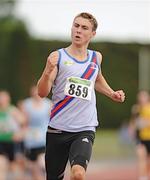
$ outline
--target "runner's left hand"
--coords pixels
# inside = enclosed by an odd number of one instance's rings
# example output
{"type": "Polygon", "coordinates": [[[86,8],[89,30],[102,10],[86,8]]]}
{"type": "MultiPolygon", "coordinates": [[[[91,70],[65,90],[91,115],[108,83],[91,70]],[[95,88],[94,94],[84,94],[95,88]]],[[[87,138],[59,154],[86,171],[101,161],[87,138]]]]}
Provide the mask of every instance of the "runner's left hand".
{"type": "Polygon", "coordinates": [[[111,96],[111,99],[117,102],[124,102],[125,100],[125,94],[123,90],[116,90],[118,91],[114,91],[111,96]]]}

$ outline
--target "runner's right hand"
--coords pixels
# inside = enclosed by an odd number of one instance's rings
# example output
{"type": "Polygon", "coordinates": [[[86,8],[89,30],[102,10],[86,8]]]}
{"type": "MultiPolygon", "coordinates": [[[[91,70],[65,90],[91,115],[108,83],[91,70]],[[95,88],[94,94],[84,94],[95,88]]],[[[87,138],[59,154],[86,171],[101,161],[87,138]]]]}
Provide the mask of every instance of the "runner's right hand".
{"type": "Polygon", "coordinates": [[[46,65],[45,70],[46,74],[51,74],[51,73],[55,68],[56,67],[57,67],[58,60],[58,56],[56,54],[52,54],[48,56],[46,65]]]}

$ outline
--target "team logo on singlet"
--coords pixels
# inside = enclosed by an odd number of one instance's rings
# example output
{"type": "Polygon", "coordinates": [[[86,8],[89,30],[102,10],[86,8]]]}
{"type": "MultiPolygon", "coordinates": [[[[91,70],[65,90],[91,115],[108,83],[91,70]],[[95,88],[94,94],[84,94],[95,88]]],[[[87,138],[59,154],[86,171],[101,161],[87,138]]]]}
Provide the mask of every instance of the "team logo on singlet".
{"type": "Polygon", "coordinates": [[[89,68],[93,69],[96,69],[97,68],[97,64],[93,62],[90,63],[91,67],[89,68]]]}
{"type": "Polygon", "coordinates": [[[69,61],[64,61],[64,65],[69,66],[73,65],[74,63],[75,62],[71,61],[67,60],[69,61]]]}

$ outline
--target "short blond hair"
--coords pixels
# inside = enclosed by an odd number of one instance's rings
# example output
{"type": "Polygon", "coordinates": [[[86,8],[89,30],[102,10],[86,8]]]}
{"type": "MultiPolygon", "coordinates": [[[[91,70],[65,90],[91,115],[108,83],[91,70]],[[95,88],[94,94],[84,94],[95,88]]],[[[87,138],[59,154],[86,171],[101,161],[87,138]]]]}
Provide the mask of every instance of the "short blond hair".
{"type": "Polygon", "coordinates": [[[75,16],[74,20],[75,19],[79,17],[81,17],[89,20],[93,26],[92,30],[95,31],[96,31],[97,27],[98,27],[98,23],[95,17],[91,14],[86,12],[83,12],[81,13],[76,16],[75,16]]]}

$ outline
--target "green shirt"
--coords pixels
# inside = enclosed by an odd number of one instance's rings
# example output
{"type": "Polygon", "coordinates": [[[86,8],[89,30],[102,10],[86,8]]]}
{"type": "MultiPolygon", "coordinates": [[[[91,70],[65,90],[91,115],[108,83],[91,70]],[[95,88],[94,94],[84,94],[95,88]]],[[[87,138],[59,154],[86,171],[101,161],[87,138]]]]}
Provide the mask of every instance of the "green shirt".
{"type": "Polygon", "coordinates": [[[14,124],[16,123],[13,118],[11,114],[11,109],[12,111],[13,106],[11,106],[5,111],[1,111],[0,109],[0,142],[9,142],[11,141],[12,143],[12,138],[14,133],[15,127],[14,129],[14,124]]]}

